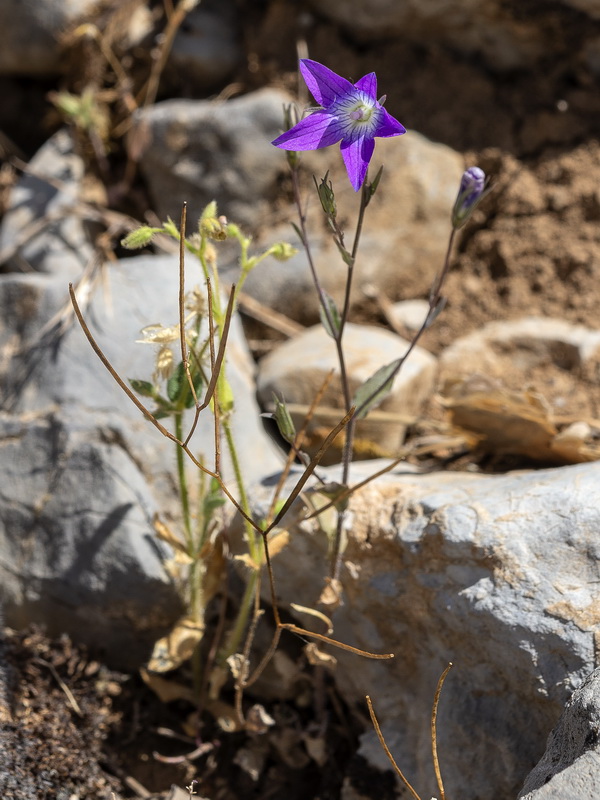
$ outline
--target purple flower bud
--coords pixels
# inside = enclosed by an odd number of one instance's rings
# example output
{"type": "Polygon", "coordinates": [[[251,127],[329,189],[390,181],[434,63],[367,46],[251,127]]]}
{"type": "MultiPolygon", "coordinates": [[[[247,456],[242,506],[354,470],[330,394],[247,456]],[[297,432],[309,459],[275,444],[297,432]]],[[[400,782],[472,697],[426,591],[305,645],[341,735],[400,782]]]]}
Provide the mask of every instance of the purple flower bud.
{"type": "Polygon", "coordinates": [[[478,167],[471,167],[463,173],[459,190],[452,212],[452,224],[455,229],[461,228],[466,222],[483,197],[486,181],[486,177],[484,171],[478,167]]]}

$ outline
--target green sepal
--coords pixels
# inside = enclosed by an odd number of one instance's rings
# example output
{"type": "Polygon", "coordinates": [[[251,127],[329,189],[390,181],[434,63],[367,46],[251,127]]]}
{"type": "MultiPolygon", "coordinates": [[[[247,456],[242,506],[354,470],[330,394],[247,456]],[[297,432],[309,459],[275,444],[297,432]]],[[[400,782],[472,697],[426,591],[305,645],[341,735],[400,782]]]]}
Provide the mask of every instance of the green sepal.
{"type": "Polygon", "coordinates": [[[313,175],[313,178],[320,202],[323,210],[329,218],[335,219],[337,212],[335,197],[335,195],[331,181],[328,181],[329,171],[327,172],[319,184],[313,175]]]}
{"type": "Polygon", "coordinates": [[[179,241],[180,236],[180,232],[177,226],[172,219],[168,217],[166,222],[162,224],[164,232],[179,241]]]}

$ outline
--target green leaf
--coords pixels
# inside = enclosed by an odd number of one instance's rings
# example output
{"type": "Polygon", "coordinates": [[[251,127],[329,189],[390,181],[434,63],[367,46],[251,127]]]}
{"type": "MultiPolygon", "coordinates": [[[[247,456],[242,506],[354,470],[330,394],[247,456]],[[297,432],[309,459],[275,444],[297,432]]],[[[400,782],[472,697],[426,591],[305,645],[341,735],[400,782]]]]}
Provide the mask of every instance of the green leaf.
{"type": "Polygon", "coordinates": [[[402,358],[394,361],[380,368],[364,383],[358,389],[355,394],[352,402],[356,409],[356,419],[360,419],[365,418],[370,410],[379,404],[390,391],[392,387],[394,378],[398,370],[404,359],[402,358]]]}
{"type": "Polygon", "coordinates": [[[167,417],[171,415],[176,410],[168,399],[161,395],[157,387],[148,381],[135,379],[129,379],[129,383],[134,391],[144,397],[152,398],[158,407],[152,411],[153,415],[156,419],[167,417]]]}
{"type": "Polygon", "coordinates": [[[433,323],[439,315],[444,309],[447,303],[447,298],[442,296],[439,299],[436,305],[429,311],[425,324],[425,328],[428,329],[433,323]]]}
{"type": "Polygon", "coordinates": [[[225,504],[226,500],[218,481],[212,478],[209,486],[209,490],[204,496],[202,500],[202,514],[206,525],[211,520],[215,510],[225,504]]]}
{"type": "Polygon", "coordinates": [[[184,382],[188,382],[184,368],[183,362],[179,362],[172,375],[168,380],[166,385],[167,391],[167,395],[170,401],[174,403],[179,400],[184,382]]]}
{"type": "Polygon", "coordinates": [[[131,386],[134,391],[144,397],[148,397],[154,399],[158,394],[158,390],[156,386],[149,381],[134,379],[128,379],[131,386]]]}
{"type": "Polygon", "coordinates": [[[294,442],[296,435],[296,430],[291,416],[284,401],[278,397],[274,392],[273,394],[273,398],[275,406],[275,410],[273,415],[281,435],[289,444],[294,442]]]}
{"type": "Polygon", "coordinates": [[[326,331],[332,338],[336,339],[339,334],[341,326],[341,316],[334,300],[328,293],[322,290],[321,295],[328,312],[327,314],[322,304],[319,305],[319,312],[321,321],[326,331]]]}
{"type": "Polygon", "coordinates": [[[291,225],[298,238],[303,245],[304,245],[304,237],[301,230],[299,226],[292,222],[291,225]]]}

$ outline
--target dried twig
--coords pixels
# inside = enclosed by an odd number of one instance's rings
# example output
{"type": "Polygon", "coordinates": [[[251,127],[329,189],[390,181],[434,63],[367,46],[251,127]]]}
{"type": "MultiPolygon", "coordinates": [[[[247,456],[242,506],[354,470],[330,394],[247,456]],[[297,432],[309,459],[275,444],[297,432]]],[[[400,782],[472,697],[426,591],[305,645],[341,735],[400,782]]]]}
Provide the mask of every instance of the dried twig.
{"type": "Polygon", "coordinates": [[[421,800],[420,796],[417,793],[403,773],[397,764],[386,743],[374,711],[370,697],[366,696],[370,717],[380,743],[387,757],[401,780],[407,788],[414,799],[415,800],[421,800]]]}
{"type": "Polygon", "coordinates": [[[53,664],[41,658],[37,657],[32,659],[35,663],[39,663],[49,669],[55,679],[66,696],[71,706],[77,715],[81,718],[84,716],[82,711],[73,694],[65,682],[61,678],[58,673],[53,664]]]}
{"type": "Polygon", "coordinates": [[[452,666],[452,662],[449,662],[439,679],[436,689],[432,710],[431,721],[431,732],[432,754],[435,774],[440,796],[440,800],[445,800],[446,797],[442,780],[441,772],[439,766],[437,747],[437,715],[440,696],[444,682],[452,666]]]}

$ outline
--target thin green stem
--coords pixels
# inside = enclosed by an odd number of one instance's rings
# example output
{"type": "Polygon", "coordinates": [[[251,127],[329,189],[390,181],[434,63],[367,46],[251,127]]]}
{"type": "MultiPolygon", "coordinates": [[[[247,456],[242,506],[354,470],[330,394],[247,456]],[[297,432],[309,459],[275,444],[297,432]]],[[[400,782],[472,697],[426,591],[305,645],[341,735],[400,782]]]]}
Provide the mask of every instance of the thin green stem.
{"type": "MultiPolygon", "coordinates": [[[[231,461],[235,479],[239,494],[239,502],[241,507],[247,516],[250,517],[250,507],[233,435],[229,419],[225,416],[222,420],[222,428],[224,432],[231,461]]],[[[248,548],[251,559],[257,565],[261,563],[256,532],[246,519],[244,519],[245,532],[248,543],[248,548]]]]}
{"type": "MultiPolygon", "coordinates": [[[[193,550],[193,540],[189,499],[189,493],[186,475],[184,453],[179,444],[176,444],[177,473],[184,528],[184,532],[186,539],[186,545],[191,556],[193,550]]],[[[175,412],[174,416],[175,436],[180,442],[183,437],[183,412],[175,412]]]]}
{"type": "MultiPolygon", "coordinates": [[[[342,340],[350,308],[354,264],[360,241],[366,208],[368,203],[367,180],[365,180],[361,194],[361,200],[351,256],[347,276],[343,308],[339,328],[333,324],[329,307],[325,299],[314,263],[306,229],[306,219],[301,202],[297,169],[292,169],[292,182],[295,203],[297,207],[299,220],[299,231],[321,307],[330,329],[335,334],[334,338],[340,373],[340,380],[344,401],[345,411],[349,412],[352,406],[352,399],[342,340]]],[[[336,532],[332,550],[330,566],[330,577],[337,578],[341,565],[340,550],[345,512],[339,511],[336,532]]],[[[345,484],[349,481],[350,465],[352,459],[355,424],[354,417],[348,422],[342,460],[343,468],[342,482],[345,484]]],[[[342,234],[334,224],[334,237],[343,247],[342,234]]]]}
{"type": "Polygon", "coordinates": [[[327,303],[326,302],[314,262],[308,238],[306,223],[306,217],[302,207],[299,184],[298,169],[292,169],[292,180],[294,199],[297,208],[299,221],[300,225],[299,230],[301,234],[301,242],[306,254],[309,267],[311,274],[317,293],[320,305],[332,331],[336,329],[327,303]]]}
{"type": "Polygon", "coordinates": [[[233,628],[229,632],[226,643],[217,657],[217,662],[220,666],[224,665],[228,657],[239,651],[241,642],[248,624],[251,613],[253,612],[258,578],[260,573],[260,569],[253,569],[248,577],[245,589],[235,621],[233,628]]]}
{"type": "MultiPolygon", "coordinates": [[[[345,374],[345,362],[342,343],[343,334],[350,310],[352,283],[355,261],[358,251],[368,199],[368,176],[366,176],[361,193],[361,199],[351,255],[351,261],[348,267],[344,301],[339,332],[336,338],[336,344],[342,377],[342,385],[344,392],[344,398],[347,411],[352,406],[348,378],[345,374]]],[[[344,509],[338,512],[335,536],[331,554],[329,575],[332,580],[338,580],[341,568],[341,545],[344,521],[346,513],[344,509]]],[[[342,456],[342,485],[348,485],[350,478],[350,467],[352,459],[357,418],[355,414],[350,420],[346,429],[345,440],[342,456]]]]}

